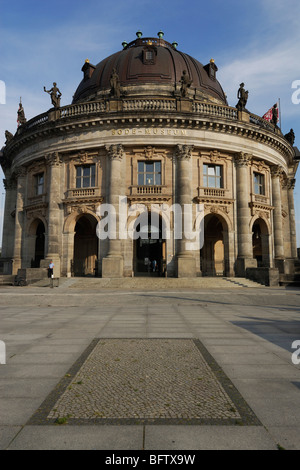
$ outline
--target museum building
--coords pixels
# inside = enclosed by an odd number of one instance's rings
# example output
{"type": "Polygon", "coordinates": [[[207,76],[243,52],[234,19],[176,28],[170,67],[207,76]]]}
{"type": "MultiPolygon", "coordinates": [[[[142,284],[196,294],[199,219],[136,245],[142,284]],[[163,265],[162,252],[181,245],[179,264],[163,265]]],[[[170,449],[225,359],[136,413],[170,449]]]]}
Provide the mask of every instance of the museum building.
{"type": "Polygon", "coordinates": [[[206,65],[178,49],[178,44],[165,41],[160,30],[158,37],[144,38],[139,31],[134,41],[122,44],[123,48],[95,65],[86,60],[82,68],[83,76],[70,105],[60,106],[61,93],[56,84],[49,91],[53,106],[48,111],[29,120],[25,119],[21,103],[19,125],[15,134],[6,131],[6,143],[1,152],[0,160],[5,176],[6,197],[1,261],[4,274],[18,275],[19,270],[44,270],[52,259],[56,276],[99,276],[106,277],[157,276],[180,277],[212,276],[245,277],[252,273],[277,271],[281,275],[292,273],[297,254],[293,192],[298,161],[295,157],[294,137],[291,132],[284,136],[275,119],[268,121],[250,112],[246,107],[248,94],[242,84],[237,84],[237,104],[233,107],[228,105],[225,93],[217,79],[217,66],[212,58],[206,65]],[[202,207],[203,240],[199,247],[188,249],[189,239],[183,230],[181,238],[176,237],[174,212],[164,209],[191,206],[191,227],[197,231],[197,208],[202,207]],[[115,237],[97,237],[97,228],[107,214],[100,209],[103,204],[114,205],[116,214],[115,237]],[[135,234],[143,233],[143,237],[119,237],[120,196],[127,205],[127,223],[135,234]],[[139,220],[139,209],[148,213],[143,225],[139,220]],[[157,267],[152,269],[154,259],[157,267]]]}

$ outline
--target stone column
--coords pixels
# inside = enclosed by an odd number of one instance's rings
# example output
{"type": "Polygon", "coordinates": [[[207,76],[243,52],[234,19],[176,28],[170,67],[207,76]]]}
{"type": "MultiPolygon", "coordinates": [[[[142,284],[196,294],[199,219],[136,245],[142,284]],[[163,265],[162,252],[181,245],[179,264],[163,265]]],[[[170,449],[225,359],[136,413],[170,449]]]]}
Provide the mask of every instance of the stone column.
{"type": "MultiPolygon", "coordinates": [[[[193,149],[193,146],[183,145],[177,145],[176,152],[176,176],[177,180],[176,195],[177,193],[176,203],[180,205],[182,213],[182,238],[177,241],[177,277],[196,277],[196,261],[193,252],[187,250],[187,243],[191,242],[186,238],[184,222],[184,205],[186,204],[190,206],[192,203],[192,162],[191,153],[193,149]]],[[[192,228],[192,221],[188,221],[191,228],[192,228]]],[[[176,232],[176,226],[175,228],[175,234],[176,232]]]]}
{"type": "Polygon", "coordinates": [[[15,210],[16,200],[17,180],[9,175],[7,175],[7,178],[3,180],[5,190],[6,190],[5,198],[4,219],[3,228],[2,249],[2,253],[1,257],[6,259],[4,262],[4,274],[12,274],[12,261],[14,253],[14,239],[15,223],[15,219],[12,214],[15,210]]]}
{"type": "Polygon", "coordinates": [[[280,178],[282,174],[282,169],[278,166],[271,167],[272,189],[272,205],[274,206],[273,215],[274,244],[275,263],[275,267],[279,268],[280,272],[284,272],[284,248],[283,235],[282,216],[281,193],[281,187],[280,178]]]}
{"type": "Polygon", "coordinates": [[[60,192],[60,181],[61,165],[62,163],[59,155],[56,151],[47,155],[46,156],[46,161],[48,165],[49,171],[48,203],[48,233],[46,249],[45,262],[40,265],[47,268],[50,260],[52,260],[54,264],[54,277],[59,277],[61,273],[60,266],[60,210],[59,206],[61,199],[60,192]]]}
{"type": "Polygon", "coordinates": [[[257,261],[253,258],[252,235],[249,230],[250,216],[251,218],[249,203],[250,188],[249,187],[249,169],[252,159],[252,155],[241,152],[235,155],[236,169],[236,188],[237,210],[237,229],[238,251],[238,256],[236,264],[236,274],[241,277],[245,276],[247,267],[257,267],[257,261]]]}
{"type": "Polygon", "coordinates": [[[24,227],[24,207],[26,187],[26,169],[23,167],[19,167],[16,172],[17,180],[16,208],[15,211],[15,234],[14,238],[13,259],[13,263],[12,274],[17,275],[18,271],[22,266],[22,239],[24,227]]]}
{"type": "Polygon", "coordinates": [[[125,157],[125,153],[122,145],[119,144],[107,146],[106,148],[109,161],[108,195],[107,202],[114,206],[116,214],[116,233],[110,230],[108,242],[108,253],[102,262],[102,277],[109,278],[114,278],[123,277],[123,268],[124,262],[121,249],[121,242],[119,238],[119,196],[123,195],[122,190],[124,185],[125,175],[122,170],[123,166],[123,161],[125,157]]]}
{"type": "Polygon", "coordinates": [[[289,177],[287,186],[288,196],[289,215],[290,225],[290,230],[291,250],[291,254],[292,258],[297,258],[297,251],[296,230],[295,214],[294,203],[294,189],[296,180],[294,178],[290,178],[289,177]]]}

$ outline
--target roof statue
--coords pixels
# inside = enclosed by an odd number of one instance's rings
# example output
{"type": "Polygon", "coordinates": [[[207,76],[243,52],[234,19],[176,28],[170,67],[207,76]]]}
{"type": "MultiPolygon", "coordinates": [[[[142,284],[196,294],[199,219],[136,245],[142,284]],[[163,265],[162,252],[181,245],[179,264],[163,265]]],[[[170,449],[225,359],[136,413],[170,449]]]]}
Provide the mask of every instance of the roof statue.
{"type": "Polygon", "coordinates": [[[54,81],[53,86],[50,90],[46,90],[45,86],[44,89],[44,91],[48,93],[51,97],[52,105],[53,103],[54,108],[59,108],[60,106],[60,99],[62,95],[60,91],[57,87],[57,85],[54,81]]]}
{"type": "Polygon", "coordinates": [[[192,82],[192,81],[188,75],[186,70],[183,70],[183,74],[182,74],[180,82],[181,82],[181,87],[180,92],[181,90],[181,95],[182,97],[186,97],[187,95],[187,89],[191,86],[192,82]]]}
{"type": "Polygon", "coordinates": [[[243,83],[241,83],[237,93],[238,102],[236,106],[236,108],[240,111],[246,110],[245,109],[247,103],[248,97],[249,92],[245,90],[244,86],[246,85],[243,83]]]}
{"type": "Polygon", "coordinates": [[[19,108],[17,112],[17,118],[18,128],[21,125],[26,123],[25,113],[24,109],[22,105],[21,98],[20,99],[19,108]]]}
{"type": "Polygon", "coordinates": [[[284,136],[289,143],[293,146],[294,144],[295,139],[295,135],[293,129],[290,129],[289,133],[288,133],[284,136]]]}
{"type": "Polygon", "coordinates": [[[119,76],[116,70],[116,68],[113,68],[112,73],[110,78],[111,94],[114,97],[118,99],[120,98],[120,81],[119,76]]]}
{"type": "Polygon", "coordinates": [[[275,126],[277,126],[278,120],[278,111],[277,104],[276,102],[272,108],[272,116],[271,123],[275,126]]]}
{"type": "Polygon", "coordinates": [[[6,129],[5,134],[6,141],[5,144],[6,144],[13,138],[13,134],[7,130],[6,129]]]}

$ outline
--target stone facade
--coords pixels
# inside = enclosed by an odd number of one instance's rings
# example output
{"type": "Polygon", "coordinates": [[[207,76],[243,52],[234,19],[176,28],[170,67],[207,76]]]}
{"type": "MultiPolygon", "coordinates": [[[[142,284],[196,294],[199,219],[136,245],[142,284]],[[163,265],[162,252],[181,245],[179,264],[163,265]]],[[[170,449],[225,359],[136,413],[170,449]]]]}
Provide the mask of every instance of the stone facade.
{"type": "MultiPolygon", "coordinates": [[[[137,275],[160,275],[184,277],[207,275],[245,276],[248,267],[278,268],[281,273],[290,271],[297,256],[293,194],[297,164],[294,150],[278,128],[251,113],[239,111],[213,96],[190,90],[187,96],[181,97],[167,89],[165,85],[162,91],[148,83],[136,85],[125,83],[120,97],[110,96],[108,90],[100,90],[100,94],[38,116],[19,127],[14,137],[4,147],[1,162],[5,175],[6,196],[2,255],[6,274],[16,274],[20,268],[46,267],[51,259],[55,266],[55,276],[96,275],[107,277],[119,277],[137,275]],[[119,238],[119,196],[126,197],[128,210],[136,205],[145,205],[151,211],[152,204],[170,207],[175,204],[192,206],[191,225],[196,226],[196,205],[202,205],[204,212],[204,246],[196,250],[187,249],[189,241],[184,233],[182,239],[176,239],[173,215],[171,213],[169,238],[163,238],[160,227],[156,227],[159,234],[155,242],[119,238]],[[103,204],[114,204],[117,217],[116,236],[101,240],[96,236],[96,228],[101,219],[99,208],[103,204]],[[158,258],[158,272],[154,274],[147,262],[154,258],[158,258]]],[[[128,222],[136,230],[135,217],[129,212],[128,222]]],[[[160,216],[160,225],[165,223],[160,216]]]]}

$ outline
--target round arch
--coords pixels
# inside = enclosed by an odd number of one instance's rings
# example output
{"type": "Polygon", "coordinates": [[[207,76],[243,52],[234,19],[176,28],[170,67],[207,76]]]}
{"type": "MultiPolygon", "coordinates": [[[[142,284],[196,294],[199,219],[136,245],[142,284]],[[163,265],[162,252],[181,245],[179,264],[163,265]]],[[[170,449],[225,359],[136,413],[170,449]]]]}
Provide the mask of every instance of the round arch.
{"type": "Polygon", "coordinates": [[[100,219],[97,215],[97,214],[93,212],[88,209],[87,209],[83,211],[77,211],[73,212],[67,216],[64,222],[63,231],[65,233],[73,233],[75,229],[76,224],[79,218],[80,218],[85,215],[91,218],[92,219],[96,219],[97,223],[101,220],[100,219]]]}

